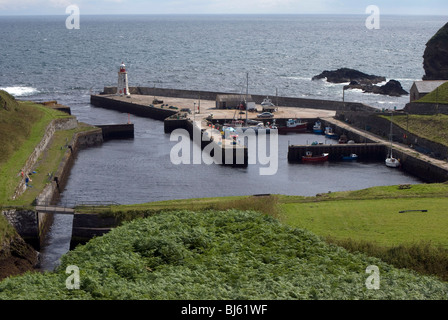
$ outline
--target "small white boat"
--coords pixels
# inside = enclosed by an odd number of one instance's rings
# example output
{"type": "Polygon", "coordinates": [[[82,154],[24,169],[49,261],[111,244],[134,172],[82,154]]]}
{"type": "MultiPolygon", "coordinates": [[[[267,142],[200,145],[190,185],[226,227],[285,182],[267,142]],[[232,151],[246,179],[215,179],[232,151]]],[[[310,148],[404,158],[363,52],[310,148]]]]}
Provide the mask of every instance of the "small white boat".
{"type": "Polygon", "coordinates": [[[400,167],[400,165],[401,165],[399,160],[395,158],[391,155],[390,157],[386,158],[385,163],[387,167],[396,168],[400,167]]]}
{"type": "Polygon", "coordinates": [[[391,115],[390,128],[390,150],[388,155],[385,161],[386,166],[392,168],[396,168],[400,167],[401,164],[398,158],[397,160],[393,155],[392,148],[393,150],[392,143],[392,136],[393,138],[392,132],[393,124],[392,120],[393,116],[393,112],[391,115]]]}
{"type": "Polygon", "coordinates": [[[273,104],[271,99],[268,98],[270,97],[266,97],[261,104],[264,107],[275,107],[275,105],[273,104]]]}

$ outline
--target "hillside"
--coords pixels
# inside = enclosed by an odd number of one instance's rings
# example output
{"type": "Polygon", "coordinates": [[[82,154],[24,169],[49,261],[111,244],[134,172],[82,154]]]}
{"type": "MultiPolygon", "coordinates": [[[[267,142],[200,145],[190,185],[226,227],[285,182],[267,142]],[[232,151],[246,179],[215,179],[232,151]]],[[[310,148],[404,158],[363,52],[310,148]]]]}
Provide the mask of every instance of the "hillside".
{"type": "Polygon", "coordinates": [[[327,244],[307,231],[290,227],[269,216],[249,211],[228,210],[199,212],[185,211],[170,212],[132,221],[76,249],[63,257],[61,265],[55,273],[36,273],[7,279],[0,283],[0,299],[59,299],[172,300],[251,300],[344,299],[448,299],[448,285],[431,277],[421,276],[409,271],[396,269],[377,259],[360,254],[352,254],[341,248],[327,244]],[[66,266],[77,266],[80,271],[80,290],[70,290],[66,288],[66,266]],[[365,283],[369,276],[365,269],[370,266],[378,266],[381,276],[379,290],[368,290],[365,283]]]}
{"type": "Polygon", "coordinates": [[[426,95],[422,98],[415,102],[430,103],[435,103],[448,104],[448,82],[446,83],[445,83],[440,86],[435,90],[426,95]]]}
{"type": "Polygon", "coordinates": [[[31,130],[34,123],[43,116],[43,111],[25,104],[18,103],[11,95],[4,91],[0,90],[0,165],[8,160],[13,153],[23,144],[25,140],[29,138],[31,134],[31,130]]]}

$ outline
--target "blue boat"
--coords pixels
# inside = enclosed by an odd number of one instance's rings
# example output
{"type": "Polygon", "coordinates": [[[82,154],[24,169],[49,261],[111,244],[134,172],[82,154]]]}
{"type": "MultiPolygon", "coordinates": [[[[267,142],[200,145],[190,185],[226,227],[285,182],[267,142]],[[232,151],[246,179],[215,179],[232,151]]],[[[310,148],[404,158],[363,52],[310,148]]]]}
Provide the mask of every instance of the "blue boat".
{"type": "Polygon", "coordinates": [[[326,138],[337,140],[339,139],[339,135],[338,135],[334,133],[332,128],[330,127],[326,127],[325,130],[325,134],[326,138]]]}
{"type": "Polygon", "coordinates": [[[344,156],[343,155],[342,160],[347,161],[353,161],[358,159],[358,155],[354,154],[350,154],[349,156],[344,156]]]}
{"type": "Polygon", "coordinates": [[[323,134],[323,132],[322,125],[320,121],[319,121],[315,122],[315,123],[313,127],[313,132],[316,134],[323,134]]]}

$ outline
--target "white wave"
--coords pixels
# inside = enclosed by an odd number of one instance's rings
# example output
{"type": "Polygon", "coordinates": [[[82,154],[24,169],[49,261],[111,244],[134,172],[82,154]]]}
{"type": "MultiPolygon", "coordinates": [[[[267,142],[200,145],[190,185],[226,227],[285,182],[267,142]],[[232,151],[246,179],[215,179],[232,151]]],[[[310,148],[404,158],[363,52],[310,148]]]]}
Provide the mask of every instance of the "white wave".
{"type": "Polygon", "coordinates": [[[3,90],[15,97],[19,97],[28,96],[35,94],[39,92],[36,88],[20,86],[14,86],[12,87],[0,87],[0,90],[3,90]]]}

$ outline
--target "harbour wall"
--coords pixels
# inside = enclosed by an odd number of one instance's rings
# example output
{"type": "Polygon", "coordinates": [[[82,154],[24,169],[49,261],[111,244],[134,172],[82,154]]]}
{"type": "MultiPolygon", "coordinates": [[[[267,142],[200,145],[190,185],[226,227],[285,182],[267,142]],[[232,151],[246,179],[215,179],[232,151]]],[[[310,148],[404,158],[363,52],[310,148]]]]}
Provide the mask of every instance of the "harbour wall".
{"type": "Polygon", "coordinates": [[[448,104],[439,103],[441,104],[433,103],[425,103],[411,102],[406,105],[403,111],[412,114],[426,115],[443,114],[448,114],[448,104]]]}
{"type": "MultiPolygon", "coordinates": [[[[390,132],[390,121],[391,113],[383,113],[379,112],[371,113],[362,113],[346,111],[338,111],[335,118],[359,129],[376,135],[386,140],[389,140],[390,132]]],[[[416,150],[417,152],[425,154],[435,159],[442,160],[448,159],[448,147],[439,143],[434,142],[414,134],[403,128],[395,124],[392,124],[393,141],[409,146],[416,150]]],[[[403,116],[407,116],[406,113],[398,112],[393,115],[403,116]]]]}
{"type": "Polygon", "coordinates": [[[74,214],[72,230],[72,234],[70,244],[70,250],[73,250],[77,245],[86,243],[93,238],[101,236],[107,233],[112,229],[117,227],[119,225],[119,221],[115,217],[102,215],[101,213],[95,213],[84,213],[82,214],[78,213],[74,214]]]}
{"type": "Polygon", "coordinates": [[[345,144],[323,145],[305,145],[307,146],[293,145],[289,146],[288,151],[288,162],[293,163],[298,163],[302,162],[302,156],[305,156],[307,151],[311,151],[313,155],[320,155],[324,153],[329,153],[329,161],[341,161],[343,156],[348,156],[351,154],[357,154],[360,160],[377,161],[384,160],[387,153],[387,145],[376,143],[367,143],[365,144],[345,144]]]}
{"type": "Polygon", "coordinates": [[[104,125],[96,125],[94,126],[102,129],[103,140],[119,139],[123,139],[134,138],[134,124],[130,123],[128,124],[104,125]]]}
{"type": "MultiPolygon", "coordinates": [[[[295,107],[311,109],[334,110],[370,111],[376,110],[375,108],[361,103],[337,101],[313,99],[308,99],[292,97],[271,97],[271,98],[275,104],[287,107],[295,107]]],[[[131,94],[144,95],[178,98],[211,100],[215,102],[217,95],[229,94],[234,95],[240,93],[228,93],[208,91],[185,90],[160,88],[140,87],[130,87],[129,89],[131,94]]],[[[266,97],[266,95],[258,95],[250,94],[255,103],[261,104],[266,97]]],[[[116,94],[118,88],[114,87],[104,87],[104,91],[100,94],[116,94]]]]}
{"type": "Polygon", "coordinates": [[[165,119],[177,113],[179,111],[166,108],[152,107],[125,101],[113,100],[106,97],[95,95],[91,95],[91,104],[97,107],[114,110],[125,113],[131,113],[138,116],[150,118],[163,121],[165,119]]]}

